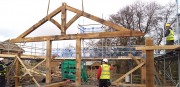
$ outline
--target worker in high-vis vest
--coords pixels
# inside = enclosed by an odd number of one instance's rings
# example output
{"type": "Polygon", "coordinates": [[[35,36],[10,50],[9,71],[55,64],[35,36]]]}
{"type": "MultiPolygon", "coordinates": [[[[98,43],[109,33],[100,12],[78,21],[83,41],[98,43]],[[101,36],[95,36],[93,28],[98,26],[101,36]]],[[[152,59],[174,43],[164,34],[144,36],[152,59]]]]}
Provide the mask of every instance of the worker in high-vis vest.
{"type": "Polygon", "coordinates": [[[167,23],[166,26],[166,30],[165,34],[166,40],[166,45],[174,45],[174,32],[170,26],[171,26],[170,23],[167,23]]]}
{"type": "Polygon", "coordinates": [[[110,82],[110,70],[114,69],[113,68],[112,66],[108,65],[108,60],[107,59],[103,59],[102,61],[102,65],[99,67],[97,75],[97,79],[99,80],[99,87],[107,87],[111,85],[110,82]]]}
{"type": "Polygon", "coordinates": [[[7,64],[6,64],[3,62],[4,58],[0,58],[0,87],[5,87],[6,85],[6,77],[5,79],[6,75],[6,67],[11,64],[11,62],[7,64]]]}

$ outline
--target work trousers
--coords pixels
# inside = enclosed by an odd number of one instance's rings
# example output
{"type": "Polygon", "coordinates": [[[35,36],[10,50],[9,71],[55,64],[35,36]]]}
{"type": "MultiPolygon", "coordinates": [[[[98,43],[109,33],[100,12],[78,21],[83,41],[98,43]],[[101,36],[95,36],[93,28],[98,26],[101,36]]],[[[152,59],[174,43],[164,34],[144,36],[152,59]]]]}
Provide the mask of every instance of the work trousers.
{"type": "Polygon", "coordinates": [[[0,74],[0,87],[5,87],[6,84],[5,75],[3,75],[1,76],[0,74]]]}
{"type": "MultiPolygon", "coordinates": [[[[166,43],[166,45],[174,45],[174,40],[167,40],[166,43]]],[[[169,49],[165,51],[167,52],[166,53],[173,51],[169,49]]]]}
{"type": "Polygon", "coordinates": [[[107,79],[100,79],[99,82],[99,87],[108,87],[108,82],[111,80],[107,79]]]}
{"type": "Polygon", "coordinates": [[[174,40],[167,40],[166,43],[166,45],[174,45],[174,40]]]}

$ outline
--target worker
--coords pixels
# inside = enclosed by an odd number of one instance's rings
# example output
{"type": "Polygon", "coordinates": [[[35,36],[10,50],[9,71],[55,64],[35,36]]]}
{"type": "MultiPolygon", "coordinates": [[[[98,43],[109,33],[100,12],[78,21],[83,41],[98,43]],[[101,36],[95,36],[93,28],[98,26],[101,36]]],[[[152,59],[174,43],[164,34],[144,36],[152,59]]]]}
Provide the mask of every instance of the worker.
{"type": "Polygon", "coordinates": [[[170,23],[167,23],[166,26],[166,30],[165,34],[166,40],[166,45],[174,45],[174,32],[170,26],[170,23]]]}
{"type": "Polygon", "coordinates": [[[107,59],[103,59],[102,61],[102,65],[99,67],[97,75],[97,79],[99,80],[99,87],[107,87],[111,85],[110,78],[110,70],[114,69],[113,68],[111,64],[111,66],[109,65],[108,64],[108,60],[107,59]]]}
{"type": "Polygon", "coordinates": [[[6,72],[6,67],[10,65],[11,63],[11,62],[7,64],[6,64],[3,62],[4,58],[0,58],[0,87],[5,87],[6,83],[6,78],[5,80],[6,72]]]}

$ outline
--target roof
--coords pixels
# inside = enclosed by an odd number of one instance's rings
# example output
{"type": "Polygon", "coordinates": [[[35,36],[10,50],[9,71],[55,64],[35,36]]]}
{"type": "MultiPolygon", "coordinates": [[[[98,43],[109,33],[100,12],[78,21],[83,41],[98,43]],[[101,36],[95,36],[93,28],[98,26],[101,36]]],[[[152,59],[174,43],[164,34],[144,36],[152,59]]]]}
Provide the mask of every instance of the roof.
{"type": "Polygon", "coordinates": [[[15,43],[11,43],[6,41],[2,42],[0,42],[0,50],[7,51],[12,51],[23,52],[24,50],[16,44],[15,43]]]}

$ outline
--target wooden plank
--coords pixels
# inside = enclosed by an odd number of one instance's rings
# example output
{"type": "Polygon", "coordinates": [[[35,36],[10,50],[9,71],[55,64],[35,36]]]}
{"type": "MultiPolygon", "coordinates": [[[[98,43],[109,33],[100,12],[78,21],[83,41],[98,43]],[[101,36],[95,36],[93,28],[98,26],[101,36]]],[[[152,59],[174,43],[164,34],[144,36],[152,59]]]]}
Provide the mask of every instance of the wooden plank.
{"type": "Polygon", "coordinates": [[[65,35],[66,33],[66,3],[62,3],[62,7],[63,7],[61,14],[61,35],[65,35]]]}
{"type": "Polygon", "coordinates": [[[77,14],[66,24],[66,28],[67,28],[79,18],[80,16],[81,15],[77,14]]]}
{"type": "Polygon", "coordinates": [[[128,54],[129,57],[132,58],[139,66],[140,62],[131,54],[128,54]]]}
{"type": "MultiPolygon", "coordinates": [[[[46,74],[43,73],[37,69],[27,69],[28,71],[35,74],[40,75],[44,77],[46,77],[46,74]]],[[[28,73],[27,72],[23,70],[23,74],[24,73],[21,77],[26,77],[26,76],[28,73]]],[[[31,66],[27,64],[23,64],[26,66],[31,68],[31,66]]],[[[35,76],[34,74],[33,76],[35,76]]]]}
{"type": "MultiPolygon", "coordinates": [[[[40,56],[28,55],[21,55],[21,59],[45,59],[45,56],[40,56]]],[[[0,54],[0,57],[7,58],[15,58],[16,55],[10,54],[0,54]]]]}
{"type": "Polygon", "coordinates": [[[139,47],[135,47],[137,51],[138,50],[158,50],[171,49],[175,49],[179,47],[180,47],[180,45],[161,45],[157,46],[156,45],[152,46],[145,46],[139,47]]]}
{"type": "MultiPolygon", "coordinates": [[[[36,65],[32,68],[30,70],[32,71],[41,64],[47,60],[45,59],[43,60],[36,65]]],[[[28,74],[29,73],[24,73],[23,77],[24,76],[28,74]]],[[[44,74],[40,73],[38,74],[40,74],[44,76],[46,76],[44,74]]]]}
{"type": "Polygon", "coordinates": [[[61,25],[55,20],[51,18],[50,21],[60,29],[61,29],[61,25]]]}
{"type": "Polygon", "coordinates": [[[119,82],[120,81],[133,72],[139,68],[146,63],[143,62],[141,63],[137,66],[122,76],[113,82],[115,84],[119,82]]]}
{"type": "MultiPolygon", "coordinates": [[[[29,72],[40,75],[44,77],[46,77],[46,74],[42,73],[38,71],[36,71],[33,69],[28,69],[29,72]]],[[[23,74],[23,76],[24,76],[24,75],[23,74]]]]}
{"type": "Polygon", "coordinates": [[[19,56],[16,56],[16,57],[20,63],[24,68],[29,75],[31,78],[32,76],[32,79],[38,87],[40,87],[40,85],[39,84],[29,71],[22,61],[19,56]]]}
{"type": "Polygon", "coordinates": [[[44,24],[46,22],[51,18],[53,17],[60,12],[61,12],[62,8],[62,6],[58,8],[48,15],[35,24],[23,33],[19,36],[16,38],[24,38],[25,37],[30,33],[36,29],[40,26],[44,24]]]}
{"type": "Polygon", "coordinates": [[[23,59],[45,59],[47,57],[43,56],[31,55],[24,54],[20,57],[23,59]]]}
{"type": "Polygon", "coordinates": [[[141,36],[144,35],[144,34],[140,32],[137,32],[133,31],[135,32],[129,31],[115,31],[113,32],[108,32],[94,33],[78,34],[61,35],[45,36],[33,37],[21,38],[11,39],[10,42],[18,43],[19,42],[37,42],[41,41],[54,40],[75,40],[77,36],[78,37],[79,37],[83,39],[87,39],[102,38],[106,38],[121,37],[141,36]]]}
{"type": "Polygon", "coordinates": [[[47,47],[46,54],[46,82],[47,84],[51,83],[51,64],[50,66],[51,62],[51,52],[52,48],[51,50],[52,46],[52,41],[47,41],[47,44],[46,49],[47,47]]]}
{"type": "Polygon", "coordinates": [[[123,30],[127,30],[127,31],[129,30],[125,28],[113,23],[100,18],[90,14],[83,11],[81,11],[75,8],[71,7],[67,5],[66,8],[66,9],[70,11],[78,14],[88,18],[95,21],[105,25],[111,27],[116,30],[120,30],[118,31],[123,30]]]}
{"type": "Polygon", "coordinates": [[[122,86],[125,87],[123,86],[134,87],[146,87],[145,84],[131,84],[119,83],[115,83],[117,84],[111,84],[113,85],[122,86]]]}
{"type": "Polygon", "coordinates": [[[62,82],[52,83],[45,86],[46,87],[57,87],[64,86],[70,81],[64,81],[62,82]]]}
{"type": "Polygon", "coordinates": [[[33,69],[37,68],[39,65],[46,61],[46,59],[43,60],[36,65],[31,69],[33,69]]]}
{"type": "MultiPolygon", "coordinates": [[[[154,87],[154,50],[146,50],[146,82],[145,80],[146,84],[146,87],[154,87]]],[[[146,46],[152,46],[153,44],[153,40],[151,38],[147,38],[145,42],[146,46]]]]}
{"type": "Polygon", "coordinates": [[[81,85],[81,40],[82,39],[78,38],[76,40],[76,87],[80,87],[81,85]]]}

